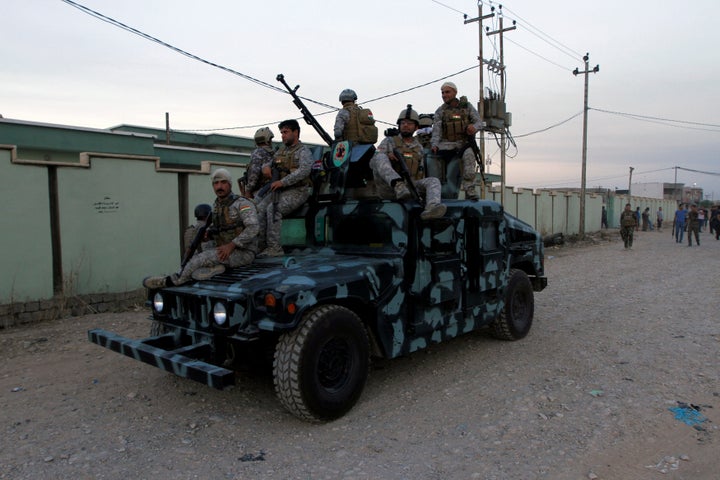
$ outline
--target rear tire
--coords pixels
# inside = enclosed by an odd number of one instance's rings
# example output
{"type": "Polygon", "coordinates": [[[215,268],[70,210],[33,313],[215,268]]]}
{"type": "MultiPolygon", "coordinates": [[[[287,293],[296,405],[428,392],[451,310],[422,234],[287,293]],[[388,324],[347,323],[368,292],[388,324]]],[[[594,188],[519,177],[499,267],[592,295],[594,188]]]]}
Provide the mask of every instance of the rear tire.
{"type": "Polygon", "coordinates": [[[534,313],[534,298],[532,285],[527,275],[522,270],[511,269],[507,286],[505,290],[504,307],[499,316],[490,326],[492,335],[498,339],[514,341],[524,338],[528,333],[532,325],[534,313]]]}
{"type": "Polygon", "coordinates": [[[323,305],[306,314],[296,329],[281,336],[276,347],[273,366],[274,382],[277,397],[286,409],[299,418],[309,421],[318,422],[339,418],[352,408],[362,393],[369,370],[369,339],[363,323],[357,315],[349,309],[336,305],[323,305]]]}

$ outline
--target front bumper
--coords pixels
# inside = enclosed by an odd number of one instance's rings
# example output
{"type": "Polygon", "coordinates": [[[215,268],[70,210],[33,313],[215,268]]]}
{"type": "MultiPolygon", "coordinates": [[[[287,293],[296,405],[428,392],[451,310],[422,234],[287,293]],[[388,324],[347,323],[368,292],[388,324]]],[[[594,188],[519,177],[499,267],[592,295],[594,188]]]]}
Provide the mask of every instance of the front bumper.
{"type": "Polygon", "coordinates": [[[88,341],[174,374],[178,376],[199,382],[220,390],[235,384],[235,375],[233,371],[206,362],[200,359],[209,357],[212,348],[209,342],[201,341],[188,345],[180,345],[176,339],[175,335],[171,333],[139,340],[130,339],[101,329],[88,330],[88,341]]]}

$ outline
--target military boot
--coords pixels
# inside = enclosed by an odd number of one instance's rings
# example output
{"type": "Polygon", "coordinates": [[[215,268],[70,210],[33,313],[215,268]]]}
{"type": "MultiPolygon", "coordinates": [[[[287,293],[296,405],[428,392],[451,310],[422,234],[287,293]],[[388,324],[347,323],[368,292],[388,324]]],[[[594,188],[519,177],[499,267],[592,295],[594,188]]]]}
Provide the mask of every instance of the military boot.
{"type": "Polygon", "coordinates": [[[397,200],[404,200],[410,198],[411,194],[404,181],[399,180],[395,183],[394,188],[395,195],[397,200]]]}
{"type": "Polygon", "coordinates": [[[422,220],[434,219],[443,217],[446,212],[447,208],[445,204],[439,203],[435,203],[437,204],[432,204],[426,205],[426,207],[420,216],[422,220]]]}
{"type": "Polygon", "coordinates": [[[150,276],[145,278],[142,282],[143,286],[149,289],[159,289],[168,286],[168,281],[167,283],[168,277],[166,276],[150,276]]]}

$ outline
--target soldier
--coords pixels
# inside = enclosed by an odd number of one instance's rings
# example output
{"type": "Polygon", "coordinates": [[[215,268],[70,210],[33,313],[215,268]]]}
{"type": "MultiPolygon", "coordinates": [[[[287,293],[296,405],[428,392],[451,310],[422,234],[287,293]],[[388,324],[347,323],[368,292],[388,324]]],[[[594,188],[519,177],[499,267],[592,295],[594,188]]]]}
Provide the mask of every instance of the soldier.
{"type": "Polygon", "coordinates": [[[356,92],[351,89],[345,89],[339,94],[339,99],[343,107],[339,110],[335,120],[334,129],[334,136],[336,141],[343,141],[345,140],[358,143],[373,144],[377,141],[377,128],[374,124],[371,110],[361,108],[356,104],[357,96],[356,92]]]}
{"type": "Polygon", "coordinates": [[[300,127],[296,119],[282,121],[279,125],[283,145],[275,154],[273,161],[265,164],[263,168],[263,174],[271,180],[268,194],[263,197],[258,205],[258,212],[261,236],[260,243],[265,249],[258,255],[263,256],[282,256],[284,252],[280,244],[280,237],[283,216],[288,215],[306,202],[311,194],[311,184],[310,175],[314,161],[310,150],[299,139],[300,127]]]}
{"type": "Polygon", "coordinates": [[[699,235],[700,223],[699,219],[699,215],[696,204],[692,204],[689,211],[687,213],[686,219],[688,242],[688,246],[691,247],[692,245],[692,237],[694,233],[697,246],[700,246],[699,235]]]}
{"type": "Polygon", "coordinates": [[[430,150],[431,146],[431,142],[433,121],[433,114],[419,114],[419,128],[416,133],[416,137],[422,146],[424,150],[430,150]]]}
{"type": "Polygon", "coordinates": [[[241,193],[248,198],[254,198],[262,187],[269,182],[262,173],[262,166],[272,161],[274,153],[271,141],[274,136],[269,127],[262,127],[255,132],[254,139],[257,148],[251,154],[251,158],[246,171],[246,175],[244,179],[239,179],[239,184],[241,193]]]}
{"type": "Polygon", "coordinates": [[[442,170],[444,178],[448,185],[448,198],[457,198],[460,188],[465,192],[465,197],[471,199],[478,199],[478,194],[474,183],[475,179],[476,159],[472,149],[468,147],[468,140],[473,139],[477,131],[482,129],[483,123],[476,109],[470,105],[465,97],[457,98],[457,88],[453,82],[445,82],[441,87],[441,94],[444,103],[436,110],[433,119],[433,129],[431,141],[432,152],[436,155],[436,160],[445,163],[442,170]],[[461,175],[462,179],[459,187],[458,180],[461,175]]]}
{"type": "Polygon", "coordinates": [[[399,162],[405,162],[412,181],[419,193],[425,197],[425,208],[421,215],[422,219],[440,218],[445,214],[447,207],[441,203],[441,187],[439,179],[432,177],[425,177],[424,158],[421,144],[413,136],[419,125],[418,114],[409,106],[400,112],[398,119],[399,135],[387,137],[381,142],[370,162],[370,166],[373,170],[376,188],[381,198],[402,200],[410,197],[410,192],[399,172],[403,171],[399,162]]]}
{"type": "Polygon", "coordinates": [[[192,279],[205,280],[225,271],[226,266],[237,267],[251,263],[257,251],[258,219],[255,207],[252,201],[233,193],[230,171],[221,168],[214,171],[211,177],[213,188],[217,197],[213,205],[211,229],[214,233],[216,248],[207,250],[193,256],[187,264],[178,272],[168,276],[153,276],[143,279],[143,286],[154,289],[183,284],[192,279]]]}
{"type": "MultiPolygon", "coordinates": [[[[186,228],[183,237],[183,253],[182,258],[184,259],[188,253],[191,245],[199,229],[205,225],[208,217],[211,214],[212,208],[209,204],[198,204],[194,210],[194,215],[196,219],[196,222],[186,228]]],[[[199,253],[203,251],[203,245],[198,245],[196,252],[199,253]]]]}
{"type": "Polygon", "coordinates": [[[630,203],[627,203],[620,217],[620,224],[621,228],[620,232],[623,240],[625,249],[632,249],[633,239],[633,235],[637,225],[637,217],[633,211],[630,203]]]}

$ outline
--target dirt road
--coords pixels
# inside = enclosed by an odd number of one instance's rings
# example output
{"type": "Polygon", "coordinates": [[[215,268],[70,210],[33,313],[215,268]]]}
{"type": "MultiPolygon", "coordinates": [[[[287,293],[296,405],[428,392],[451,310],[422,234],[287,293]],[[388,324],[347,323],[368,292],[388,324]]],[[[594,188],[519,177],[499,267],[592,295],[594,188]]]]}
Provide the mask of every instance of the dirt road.
{"type": "Polygon", "coordinates": [[[257,373],[240,373],[239,386],[224,393],[174,376],[88,343],[85,331],[98,327],[141,338],[149,331],[146,311],[85,316],[0,331],[0,479],[397,479],[623,479],[718,479],[720,451],[720,330],[718,313],[720,243],[704,232],[700,248],[675,243],[668,232],[638,232],[633,251],[624,251],[617,237],[589,246],[546,249],[549,288],[536,295],[535,323],[529,336],[520,342],[500,342],[483,333],[473,334],[397,360],[375,363],[361,400],[349,414],[333,423],[314,425],[301,422],[284,411],[274,397],[271,377],[257,373]]]}

